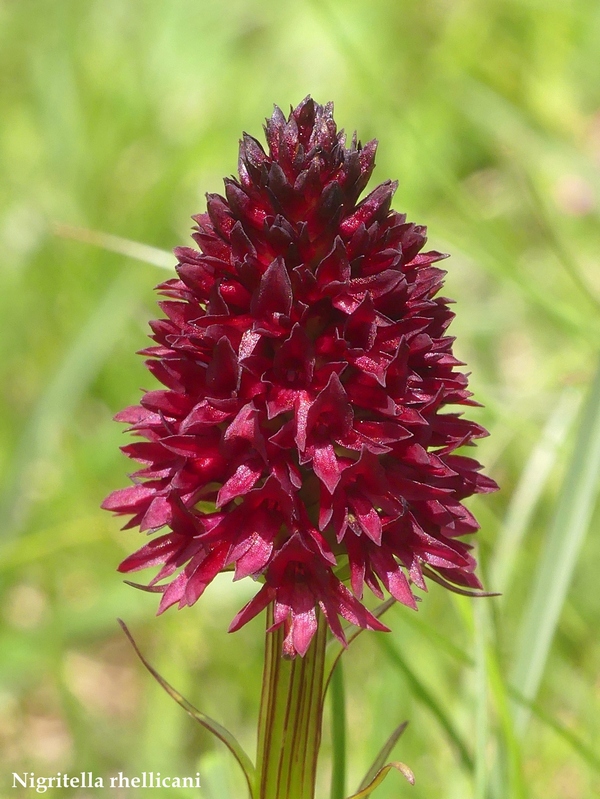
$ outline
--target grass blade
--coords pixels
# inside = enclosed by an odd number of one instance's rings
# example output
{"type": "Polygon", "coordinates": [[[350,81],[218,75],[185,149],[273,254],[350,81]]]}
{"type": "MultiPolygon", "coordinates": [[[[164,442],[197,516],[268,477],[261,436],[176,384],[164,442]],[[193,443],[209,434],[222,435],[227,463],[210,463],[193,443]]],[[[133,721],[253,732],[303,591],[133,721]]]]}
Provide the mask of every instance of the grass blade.
{"type": "MultiPolygon", "coordinates": [[[[333,648],[333,656],[328,651],[328,663],[326,667],[326,671],[327,675],[324,681],[323,696],[323,702],[330,685],[333,673],[342,655],[346,650],[361,633],[364,632],[364,628],[357,628],[347,639],[347,644],[345,648],[337,639],[332,639],[327,649],[333,648]]],[[[372,612],[375,617],[379,618],[396,603],[396,598],[390,597],[376,608],[372,612]]]]}
{"type": "Polygon", "coordinates": [[[98,373],[128,323],[139,296],[139,282],[131,271],[124,271],[115,279],[99,302],[88,320],[66,352],[57,370],[38,401],[17,446],[9,478],[0,495],[0,514],[5,526],[5,537],[15,536],[24,527],[31,502],[28,492],[27,475],[31,464],[38,458],[50,458],[56,448],[60,430],[71,418],[81,398],[98,373]]]}
{"type": "Polygon", "coordinates": [[[475,668],[474,678],[475,700],[475,761],[474,765],[475,795],[476,799],[486,799],[487,793],[487,777],[488,773],[487,758],[489,727],[489,718],[487,688],[486,645],[486,634],[487,608],[481,603],[476,603],[473,608],[474,622],[475,668]]]}
{"type": "Polygon", "coordinates": [[[120,625],[143,665],[167,693],[195,720],[225,744],[240,766],[244,774],[248,786],[250,798],[254,799],[254,791],[255,769],[250,759],[234,736],[221,725],[197,709],[187,700],[178,693],[149,663],[142,654],[126,625],[122,620],[118,619],[120,625]]]}
{"type": "Polygon", "coordinates": [[[78,241],[146,263],[174,272],[175,259],[172,253],[155,247],[102,232],[55,222],[54,229],[55,236],[78,241]]]}
{"type": "Polygon", "coordinates": [[[567,388],[561,395],[545,426],[539,441],[533,450],[514,491],[506,514],[505,521],[499,534],[490,570],[490,585],[500,592],[505,592],[509,585],[522,541],[529,526],[545,485],[560,452],[560,448],[572,426],[578,406],[579,396],[572,388],[567,388]]]}
{"type": "Polygon", "coordinates": [[[513,688],[509,687],[508,692],[513,700],[525,707],[543,724],[550,728],[560,737],[571,746],[571,747],[593,770],[600,774],[600,757],[594,749],[585,743],[574,733],[544,710],[539,704],[529,701],[513,688]]]}
{"type": "Polygon", "coordinates": [[[458,646],[448,637],[439,632],[434,626],[422,618],[419,618],[419,614],[403,613],[398,615],[402,622],[418,632],[428,640],[432,647],[433,653],[443,651],[452,658],[463,665],[471,667],[474,666],[474,659],[466,652],[462,648],[458,646]]]}
{"type": "Polygon", "coordinates": [[[409,767],[402,763],[398,762],[392,762],[382,767],[377,773],[371,782],[363,789],[352,795],[347,799],[367,799],[371,794],[383,781],[391,769],[394,768],[402,773],[411,785],[414,785],[415,779],[413,774],[409,767]]]}
{"type": "Polygon", "coordinates": [[[493,700],[499,727],[497,738],[500,745],[499,758],[490,770],[492,786],[496,791],[491,796],[504,797],[509,796],[513,799],[526,799],[528,794],[522,767],[521,751],[522,747],[515,734],[514,720],[511,713],[510,704],[510,688],[507,684],[506,677],[499,662],[496,649],[488,645],[486,651],[487,683],[493,700]]]}
{"type": "Polygon", "coordinates": [[[405,721],[396,728],[389,737],[375,759],[371,767],[365,776],[359,787],[359,791],[369,786],[383,767],[392,750],[396,743],[404,732],[409,722],[405,721]]]}
{"type": "MultiPolygon", "coordinates": [[[[516,655],[511,683],[527,701],[534,701],[540,684],[554,635],[582,545],[588,528],[598,490],[600,475],[600,363],[588,399],[584,408],[574,450],[563,484],[557,507],[535,579],[530,601],[522,623],[520,643],[516,655]]],[[[522,736],[526,729],[530,714],[528,707],[520,706],[516,712],[516,732],[522,736]]]]}
{"type": "Polygon", "coordinates": [[[457,731],[441,705],[413,672],[400,654],[388,635],[381,634],[373,637],[383,650],[390,660],[404,675],[410,685],[414,696],[430,710],[446,733],[456,750],[464,767],[469,771],[473,771],[474,763],[466,745],[457,731]]]}

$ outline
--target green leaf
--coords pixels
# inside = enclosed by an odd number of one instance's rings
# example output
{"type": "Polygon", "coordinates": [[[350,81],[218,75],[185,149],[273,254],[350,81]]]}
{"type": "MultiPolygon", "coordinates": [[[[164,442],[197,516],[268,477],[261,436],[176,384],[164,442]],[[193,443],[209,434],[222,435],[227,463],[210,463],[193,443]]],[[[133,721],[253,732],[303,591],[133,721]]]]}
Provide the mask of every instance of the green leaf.
{"type": "MultiPolygon", "coordinates": [[[[598,492],[600,476],[600,363],[589,396],[584,408],[573,454],[567,470],[552,523],[536,575],[529,603],[524,616],[511,682],[526,700],[533,701],[539,688],[554,635],[589,524],[598,492]]],[[[530,714],[526,707],[520,706],[516,713],[516,730],[521,737],[525,732],[530,714]]]]}
{"type": "Polygon", "coordinates": [[[506,514],[505,520],[499,533],[490,567],[490,585],[503,593],[509,587],[522,543],[549,476],[558,459],[562,446],[573,424],[579,401],[579,393],[569,387],[560,395],[540,437],[527,462],[511,498],[506,514]]]}
{"type": "Polygon", "coordinates": [[[234,736],[220,724],[196,708],[187,700],[183,697],[152,667],[142,654],[126,625],[122,620],[118,619],[119,623],[139,658],[145,667],[166,692],[195,720],[225,744],[240,766],[244,774],[248,787],[251,799],[255,797],[254,791],[255,769],[250,759],[234,736]]]}
{"type": "Polygon", "coordinates": [[[52,459],[63,427],[70,423],[75,410],[119,339],[139,300],[139,282],[131,271],[124,271],[113,281],[68,349],[64,353],[55,373],[47,384],[27,422],[17,446],[9,476],[0,493],[0,516],[3,520],[5,538],[16,536],[25,526],[32,501],[28,489],[28,473],[32,463],[39,459],[52,459]]]}
{"type": "MultiPolygon", "coordinates": [[[[364,632],[364,628],[357,628],[347,639],[347,646],[345,647],[336,639],[332,639],[327,647],[334,653],[328,658],[329,663],[326,668],[327,676],[324,682],[323,695],[323,702],[332,678],[333,673],[342,655],[346,650],[356,639],[360,634],[364,632]]],[[[390,597],[371,612],[378,619],[397,602],[394,598],[390,597]]]]}
{"type": "Polygon", "coordinates": [[[396,614],[401,622],[409,626],[427,639],[435,652],[443,651],[458,662],[462,664],[470,667],[474,665],[473,657],[458,646],[448,637],[439,632],[434,626],[426,621],[420,614],[408,613],[396,614]]]}
{"type": "Polygon", "coordinates": [[[529,701],[515,689],[509,686],[508,691],[512,699],[530,710],[533,715],[543,724],[550,728],[560,737],[571,746],[574,751],[595,771],[600,774],[600,758],[595,750],[582,741],[578,736],[544,710],[539,704],[529,701]]]}
{"type": "MultiPolygon", "coordinates": [[[[495,795],[501,797],[509,796],[513,799],[525,799],[528,795],[526,783],[522,767],[522,747],[516,736],[514,726],[514,720],[510,711],[510,705],[509,696],[510,690],[498,658],[498,644],[494,646],[488,645],[486,649],[486,662],[487,684],[494,702],[499,728],[499,738],[503,744],[500,750],[503,767],[501,768],[498,761],[495,768],[488,768],[488,773],[492,774],[492,785],[498,789],[495,795]]],[[[487,629],[491,630],[493,626],[487,617],[486,622],[487,629]]]]}
{"type": "Polygon", "coordinates": [[[54,234],[59,237],[78,241],[146,263],[174,272],[175,259],[172,253],[152,246],[102,232],[63,224],[57,222],[54,226],[54,234]]]}
{"type": "Polygon", "coordinates": [[[474,744],[475,752],[474,769],[475,795],[476,799],[486,799],[487,793],[488,767],[487,761],[489,728],[489,715],[487,691],[486,644],[487,629],[486,625],[487,617],[487,608],[484,603],[478,603],[473,607],[474,627],[475,671],[473,677],[473,682],[475,697],[475,727],[474,744]]]}
{"type": "Polygon", "coordinates": [[[386,760],[389,756],[396,743],[404,732],[408,724],[407,720],[395,728],[376,757],[372,765],[359,786],[359,791],[369,786],[383,767],[386,760]]]}
{"type": "Polygon", "coordinates": [[[370,796],[373,791],[381,784],[391,769],[393,768],[401,772],[412,786],[415,782],[414,775],[408,766],[400,762],[393,762],[385,765],[377,772],[373,780],[363,789],[352,795],[347,799],[365,799],[370,796]]]}
{"type": "Polygon", "coordinates": [[[516,738],[508,694],[508,685],[498,660],[498,648],[494,633],[494,626],[491,619],[492,606],[484,602],[466,605],[473,615],[474,640],[476,659],[476,666],[473,678],[476,703],[475,738],[475,797],[482,799],[525,799],[528,795],[522,767],[520,742],[516,738]],[[490,710],[490,699],[495,713],[490,710]]]}
{"type": "Polygon", "coordinates": [[[474,767],[473,760],[464,742],[447,715],[443,707],[417,677],[404,660],[388,635],[381,634],[373,637],[395,666],[402,672],[409,683],[414,696],[431,711],[442,727],[455,747],[464,766],[467,770],[472,771],[474,767]]]}

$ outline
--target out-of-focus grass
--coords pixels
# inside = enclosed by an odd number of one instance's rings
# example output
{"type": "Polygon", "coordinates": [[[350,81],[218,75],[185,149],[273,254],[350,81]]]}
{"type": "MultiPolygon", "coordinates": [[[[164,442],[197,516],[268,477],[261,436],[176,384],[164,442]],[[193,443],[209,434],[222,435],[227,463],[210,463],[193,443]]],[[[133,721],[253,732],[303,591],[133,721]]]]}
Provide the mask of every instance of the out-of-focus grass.
{"type": "MultiPolygon", "coordinates": [[[[411,766],[418,781],[413,789],[392,772],[375,796],[453,799],[555,796],[590,799],[600,794],[597,753],[600,740],[598,537],[579,529],[582,551],[557,606],[549,555],[570,552],[553,517],[580,496],[587,476],[565,466],[577,462],[577,400],[589,395],[600,333],[600,62],[597,57],[600,9],[594,0],[567,3],[505,0],[321,2],[150,0],[24,0],[0,3],[0,317],[2,321],[2,412],[0,418],[4,539],[0,543],[0,737],[3,795],[10,772],[111,771],[202,774],[206,799],[245,795],[234,764],[144,673],[115,623],[124,617],[154,666],[198,707],[228,726],[251,752],[260,686],[261,620],[230,637],[223,631],[253,588],[220,578],[194,609],[153,619],[155,600],[123,585],[113,569],[139,540],[96,509],[106,492],[125,483],[120,431],[110,417],[152,382],[133,352],[144,346],[148,319],[155,315],[152,287],[165,273],[115,253],[51,235],[55,222],[97,230],[166,250],[187,241],[190,215],[204,208],[203,192],[220,190],[222,176],[235,171],[237,141],[243,128],[256,136],[274,101],[286,108],[310,92],[318,101],[335,100],[339,124],[381,141],[376,178],[400,178],[395,207],[429,226],[432,246],[452,252],[445,293],[457,300],[456,351],[473,372],[472,388],[486,407],[474,413],[492,432],[478,453],[502,485],[501,494],[472,503],[482,523],[477,551],[491,591],[497,577],[507,594],[480,609],[433,586],[416,617],[399,607],[388,613],[394,632],[383,649],[364,633],[345,657],[349,789],[354,791],[394,726],[411,719],[393,754],[411,766]],[[539,687],[527,679],[527,651],[518,638],[529,606],[529,630],[546,621],[539,687]],[[534,700],[527,735],[519,739],[513,702],[534,700]]],[[[586,500],[592,509],[596,491],[588,484],[586,500]]],[[[329,795],[324,762],[322,796],[329,795]]]]}

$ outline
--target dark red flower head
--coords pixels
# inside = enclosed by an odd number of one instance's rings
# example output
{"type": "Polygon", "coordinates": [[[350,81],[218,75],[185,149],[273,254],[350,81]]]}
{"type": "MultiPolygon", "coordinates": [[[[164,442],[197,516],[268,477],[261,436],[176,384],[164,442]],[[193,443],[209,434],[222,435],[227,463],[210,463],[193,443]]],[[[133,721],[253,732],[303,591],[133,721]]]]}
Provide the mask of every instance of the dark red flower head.
{"type": "Polygon", "coordinates": [[[285,654],[304,654],[315,631],[319,607],[336,637],[345,640],[339,617],[371,629],[387,629],[361,605],[364,583],[380,597],[383,588],[404,604],[415,608],[414,586],[425,590],[424,573],[449,586],[479,589],[469,546],[457,539],[478,529],[476,521],[460,502],[474,493],[493,491],[495,483],[480,474],[478,462],[452,452],[487,433],[457,413],[441,413],[446,405],[474,405],[446,330],[453,316],[445,299],[437,296],[444,272],[432,265],[446,256],[434,251],[423,252],[426,231],[389,208],[396,184],[387,180],[359,202],[374,167],[376,141],[361,145],[354,136],[348,148],[332,117],[333,105],[320,106],[308,97],[286,119],[278,107],[265,126],[268,150],[246,133],[240,144],[239,179],[225,179],[225,197],[209,193],[206,213],[195,217],[194,248],[177,248],[178,277],[161,284],[163,319],[151,323],[155,345],[144,351],[149,369],[165,388],[145,393],[140,403],[117,414],[142,440],[124,447],[125,454],[143,465],[132,477],[133,486],[110,494],[103,507],[133,517],[126,526],[161,534],[121,564],[122,573],[160,565],[148,589],[163,593],[159,609],[193,604],[219,571],[234,569],[234,579],[251,576],[263,586],[232,623],[233,630],[273,602],[275,626],[286,625],[285,654]],[[348,563],[350,589],[336,575],[348,563]]]}

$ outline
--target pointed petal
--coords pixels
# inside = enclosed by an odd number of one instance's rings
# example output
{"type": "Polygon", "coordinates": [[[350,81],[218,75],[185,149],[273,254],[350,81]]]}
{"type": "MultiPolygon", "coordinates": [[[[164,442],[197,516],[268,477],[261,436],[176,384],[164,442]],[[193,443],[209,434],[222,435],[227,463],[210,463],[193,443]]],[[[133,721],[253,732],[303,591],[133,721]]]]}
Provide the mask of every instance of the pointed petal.
{"type": "Polygon", "coordinates": [[[315,473],[332,495],[339,482],[342,471],[333,447],[330,443],[321,447],[315,447],[312,456],[312,464],[315,473]]]}
{"type": "Polygon", "coordinates": [[[277,258],[270,265],[262,276],[259,288],[252,301],[250,312],[256,318],[270,317],[276,314],[288,316],[292,306],[293,296],[291,283],[284,259],[277,258]]]}
{"type": "Polygon", "coordinates": [[[218,493],[216,502],[216,506],[220,508],[237,497],[245,494],[250,491],[259,479],[262,473],[262,467],[257,462],[251,461],[246,461],[238,466],[233,475],[227,480],[218,493]]]}
{"type": "Polygon", "coordinates": [[[275,591],[270,585],[264,585],[261,589],[238,613],[231,623],[229,628],[229,632],[235,632],[266,608],[275,597],[275,591]]]}

